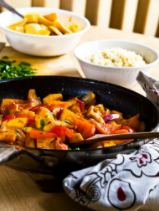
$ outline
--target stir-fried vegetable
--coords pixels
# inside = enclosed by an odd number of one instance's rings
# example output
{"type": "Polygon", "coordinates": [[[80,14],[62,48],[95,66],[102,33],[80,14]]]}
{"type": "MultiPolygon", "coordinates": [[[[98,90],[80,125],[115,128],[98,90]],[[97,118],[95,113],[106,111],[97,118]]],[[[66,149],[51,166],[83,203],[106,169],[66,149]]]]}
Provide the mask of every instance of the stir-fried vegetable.
{"type": "MultiPolygon", "coordinates": [[[[40,98],[36,96],[35,90],[29,90],[28,96],[28,100],[10,99],[3,99],[1,104],[0,127],[0,140],[10,144],[17,144],[23,146],[35,148],[45,148],[57,150],[70,150],[71,143],[82,141],[95,135],[96,134],[108,134],[131,133],[138,131],[145,131],[145,123],[139,121],[139,113],[129,119],[124,119],[122,113],[118,111],[106,108],[101,104],[95,105],[96,99],[95,94],[91,92],[82,97],[80,96],[72,98],[67,101],[63,101],[63,97],[61,93],[50,94],[43,99],[43,105],[40,98]]],[[[94,148],[115,146],[116,145],[131,141],[132,140],[111,140],[109,141],[100,141],[88,147],[90,148],[94,148]]]]}

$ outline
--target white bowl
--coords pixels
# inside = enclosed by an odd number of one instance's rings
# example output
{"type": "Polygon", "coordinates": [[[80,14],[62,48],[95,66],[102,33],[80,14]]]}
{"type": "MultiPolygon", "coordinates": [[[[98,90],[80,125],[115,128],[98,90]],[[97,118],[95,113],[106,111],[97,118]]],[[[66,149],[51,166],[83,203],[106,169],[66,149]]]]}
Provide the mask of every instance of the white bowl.
{"type": "Polygon", "coordinates": [[[55,36],[50,36],[34,35],[22,33],[11,30],[5,27],[21,20],[22,19],[18,16],[8,11],[2,12],[0,15],[0,26],[4,33],[7,39],[7,40],[12,47],[18,51],[27,54],[39,56],[55,56],[64,54],[72,50],[76,45],[79,41],[82,35],[89,29],[90,25],[89,21],[85,18],[72,12],[67,11],[58,9],[47,8],[37,7],[34,7],[30,8],[18,8],[17,11],[24,15],[30,12],[37,12],[44,15],[47,14],[51,13],[56,12],[58,16],[58,19],[62,21],[65,24],[69,24],[73,23],[78,24],[80,31],[79,32],[67,35],[55,36]]]}
{"type": "Polygon", "coordinates": [[[133,86],[136,82],[136,78],[140,70],[148,74],[150,74],[151,71],[154,66],[159,60],[159,56],[158,52],[148,46],[133,42],[121,40],[95,40],[97,41],[88,42],[78,46],[74,51],[74,53],[79,62],[82,69],[86,77],[92,79],[100,80],[122,86],[129,87],[133,86]],[[144,66],[140,67],[114,67],[99,65],[89,62],[85,60],[85,57],[91,54],[93,54],[106,48],[115,48],[118,47],[129,50],[133,51],[140,55],[145,59],[148,64],[144,66]]]}

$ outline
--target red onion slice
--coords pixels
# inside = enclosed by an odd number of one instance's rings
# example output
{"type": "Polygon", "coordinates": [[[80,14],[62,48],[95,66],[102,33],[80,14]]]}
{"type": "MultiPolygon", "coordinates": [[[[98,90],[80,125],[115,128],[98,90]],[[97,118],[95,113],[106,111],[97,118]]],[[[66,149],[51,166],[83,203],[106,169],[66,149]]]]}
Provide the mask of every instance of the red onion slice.
{"type": "Polygon", "coordinates": [[[79,100],[78,98],[76,102],[78,103],[76,104],[79,104],[81,112],[83,112],[85,108],[85,103],[84,102],[79,100]]]}
{"type": "Polygon", "coordinates": [[[63,110],[63,109],[60,108],[60,109],[57,114],[56,116],[58,120],[59,119],[61,114],[62,114],[63,110]]]}
{"type": "Polygon", "coordinates": [[[107,115],[103,117],[103,119],[105,122],[110,121],[116,119],[117,119],[121,116],[118,114],[109,114],[111,115],[107,115]]]}

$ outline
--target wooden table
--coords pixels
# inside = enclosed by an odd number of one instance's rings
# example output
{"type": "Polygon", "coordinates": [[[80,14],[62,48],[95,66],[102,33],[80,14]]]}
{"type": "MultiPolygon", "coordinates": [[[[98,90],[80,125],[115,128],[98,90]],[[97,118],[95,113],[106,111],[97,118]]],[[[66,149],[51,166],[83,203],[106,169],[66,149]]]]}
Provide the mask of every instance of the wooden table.
{"type": "MultiPolygon", "coordinates": [[[[89,210],[82,207],[71,200],[64,192],[58,193],[45,193],[41,191],[26,173],[21,172],[10,169],[5,166],[1,166],[0,171],[0,211],[33,211],[31,210],[39,211],[62,211],[60,210],[69,211],[78,211],[82,210],[84,211],[89,210]]],[[[9,46],[0,53],[0,56],[4,55],[8,55],[12,58],[15,58],[17,60],[22,60],[28,61],[33,63],[35,67],[39,68],[38,75],[48,74],[49,75],[63,75],[79,77],[84,75],[81,70],[72,52],[63,56],[54,58],[38,58],[34,57],[26,56],[17,52],[12,50],[9,46]]],[[[140,42],[140,43],[148,45],[159,51],[159,39],[151,37],[147,37],[142,35],[131,33],[126,33],[118,30],[110,29],[106,29],[98,27],[92,27],[82,38],[81,42],[89,41],[99,39],[123,39],[140,42]]],[[[159,79],[159,63],[152,72],[152,76],[153,76],[159,79]]],[[[131,89],[139,93],[144,94],[144,93],[140,86],[137,84],[131,89]]],[[[5,40],[4,36],[0,32],[0,42],[5,40]]]]}

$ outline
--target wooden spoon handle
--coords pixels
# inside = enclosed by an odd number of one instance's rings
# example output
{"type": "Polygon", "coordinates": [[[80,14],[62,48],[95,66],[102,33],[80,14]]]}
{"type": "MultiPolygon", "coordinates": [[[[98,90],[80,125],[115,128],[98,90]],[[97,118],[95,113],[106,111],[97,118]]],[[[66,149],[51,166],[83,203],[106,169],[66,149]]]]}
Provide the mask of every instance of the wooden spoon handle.
{"type": "Polygon", "coordinates": [[[91,144],[95,143],[99,141],[113,140],[117,139],[115,140],[122,139],[136,139],[143,138],[141,139],[152,138],[159,138],[159,132],[140,132],[136,133],[132,133],[122,134],[117,134],[103,135],[100,137],[87,139],[83,141],[73,143],[70,145],[82,145],[91,144]]]}
{"type": "Polygon", "coordinates": [[[4,7],[10,11],[16,14],[22,18],[24,18],[24,16],[22,15],[11,6],[9,4],[2,0],[0,0],[0,4],[3,8],[4,7]]]}

